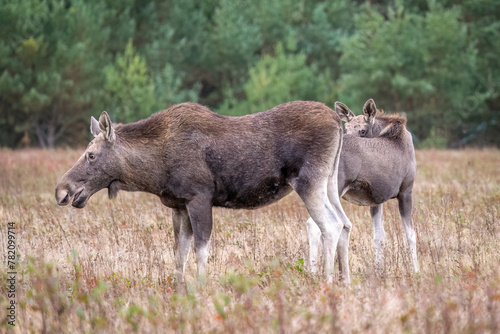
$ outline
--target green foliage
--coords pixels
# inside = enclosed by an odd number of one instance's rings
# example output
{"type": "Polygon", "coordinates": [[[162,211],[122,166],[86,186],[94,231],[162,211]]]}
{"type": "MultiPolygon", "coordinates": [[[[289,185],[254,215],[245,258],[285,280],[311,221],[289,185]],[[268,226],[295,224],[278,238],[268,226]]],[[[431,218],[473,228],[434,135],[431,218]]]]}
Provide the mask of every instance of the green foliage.
{"type": "Polygon", "coordinates": [[[166,108],[173,104],[188,101],[196,101],[197,97],[196,89],[180,91],[181,79],[177,74],[171,65],[167,63],[164,69],[159,73],[153,76],[149,71],[145,59],[137,54],[130,39],[123,54],[119,54],[116,59],[115,63],[104,68],[105,78],[105,97],[106,101],[105,106],[118,121],[123,122],[133,122],[139,119],[149,117],[152,113],[166,108]]]}
{"type": "Polygon", "coordinates": [[[26,135],[43,147],[82,144],[88,139],[88,117],[106,109],[121,121],[134,121],[179,102],[197,101],[225,114],[238,115],[265,110],[281,103],[299,99],[319,100],[330,105],[339,99],[360,112],[363,101],[371,97],[386,111],[407,111],[410,128],[420,141],[428,137],[434,127],[451,146],[499,144],[500,118],[500,74],[499,1],[489,1],[377,1],[373,4],[348,1],[299,1],[288,0],[240,2],[225,0],[198,1],[194,0],[109,0],[98,2],[78,0],[8,0],[0,3],[0,146],[16,147],[21,138],[26,135]]]}
{"type": "Polygon", "coordinates": [[[258,27],[250,15],[246,14],[246,3],[227,0],[221,0],[219,6],[215,11],[214,18],[216,25],[213,32],[213,40],[218,59],[224,59],[218,66],[220,71],[224,73],[230,73],[234,76],[238,75],[240,71],[244,71],[247,64],[251,63],[255,53],[260,49],[262,42],[262,38],[258,27]]]}
{"type": "Polygon", "coordinates": [[[182,73],[178,73],[173,66],[167,63],[161,72],[154,75],[155,94],[157,103],[157,110],[162,110],[174,104],[185,102],[195,102],[197,101],[200,88],[199,84],[195,83],[192,88],[186,89],[182,89],[182,84],[184,75],[182,73]]]}
{"type": "Polygon", "coordinates": [[[309,59],[317,63],[320,70],[329,70],[334,79],[338,79],[340,75],[339,60],[342,54],[342,41],[354,32],[354,23],[353,18],[354,14],[358,9],[352,1],[344,0],[339,1],[321,2],[314,5],[311,9],[311,14],[306,23],[299,26],[296,33],[294,34],[298,41],[298,48],[307,55],[309,59]]]}
{"type": "Polygon", "coordinates": [[[0,138],[4,144],[13,144],[20,133],[27,131],[35,135],[41,147],[53,147],[58,139],[65,133],[69,126],[82,119],[88,109],[91,100],[97,95],[99,83],[93,72],[103,58],[100,46],[108,38],[108,30],[103,26],[106,10],[98,3],[90,5],[82,1],[75,0],[68,4],[63,1],[41,1],[21,0],[1,4],[2,30],[0,45],[0,112],[1,116],[0,127],[5,137],[0,138]]]}
{"type": "Polygon", "coordinates": [[[464,132],[461,126],[470,113],[475,113],[466,104],[467,99],[474,99],[480,107],[484,105],[485,95],[476,93],[476,82],[477,62],[476,51],[468,39],[467,27],[461,20],[461,11],[457,8],[445,9],[434,4],[425,14],[414,13],[401,6],[389,9],[387,19],[370,7],[356,17],[357,32],[345,41],[341,64],[345,70],[341,80],[344,85],[342,97],[346,102],[360,107],[367,98],[374,97],[380,106],[391,106],[393,111],[404,111],[408,113],[409,125],[418,138],[426,138],[434,124],[449,133],[449,139],[455,139],[458,131],[464,132]]]}
{"type": "Polygon", "coordinates": [[[220,279],[222,285],[235,291],[239,295],[247,293],[250,288],[255,286],[259,283],[259,279],[256,277],[246,277],[245,275],[234,273],[230,273],[220,279]]]}
{"type": "Polygon", "coordinates": [[[308,66],[306,63],[306,56],[300,53],[296,54],[287,54],[283,46],[280,42],[275,49],[275,56],[266,55],[253,67],[249,71],[249,79],[244,85],[244,91],[246,95],[246,100],[242,101],[237,101],[233,96],[229,96],[219,110],[222,114],[237,115],[259,112],[272,108],[273,106],[293,100],[315,100],[333,103],[331,88],[332,84],[327,73],[320,73],[315,64],[308,66]]]}
{"type": "Polygon", "coordinates": [[[301,273],[304,273],[305,271],[304,264],[304,260],[305,259],[301,258],[296,261],[295,265],[292,266],[291,269],[295,269],[297,271],[301,273]]]}
{"type": "Polygon", "coordinates": [[[447,141],[444,137],[437,134],[435,128],[432,128],[429,133],[428,137],[419,144],[418,147],[425,149],[431,148],[444,149],[447,147],[447,141]]]}
{"type": "Polygon", "coordinates": [[[485,145],[499,145],[500,121],[500,59],[498,56],[500,53],[500,40],[499,36],[500,26],[500,1],[475,1],[469,0],[464,3],[463,8],[463,12],[467,15],[471,43],[475,45],[476,51],[478,55],[476,79],[476,94],[479,98],[472,98],[467,100],[466,107],[474,111],[473,113],[469,113],[463,122],[470,125],[469,128],[476,127],[472,130],[469,130],[462,139],[463,144],[475,143],[485,145]],[[485,97],[486,105],[481,102],[485,97]]]}
{"type": "Polygon", "coordinates": [[[118,56],[115,63],[104,68],[105,78],[106,78],[104,87],[109,97],[109,101],[106,106],[116,118],[119,122],[131,122],[141,118],[147,117],[154,111],[155,103],[155,88],[154,83],[149,75],[146,63],[144,59],[137,55],[132,45],[132,41],[129,41],[123,54],[118,56]]]}

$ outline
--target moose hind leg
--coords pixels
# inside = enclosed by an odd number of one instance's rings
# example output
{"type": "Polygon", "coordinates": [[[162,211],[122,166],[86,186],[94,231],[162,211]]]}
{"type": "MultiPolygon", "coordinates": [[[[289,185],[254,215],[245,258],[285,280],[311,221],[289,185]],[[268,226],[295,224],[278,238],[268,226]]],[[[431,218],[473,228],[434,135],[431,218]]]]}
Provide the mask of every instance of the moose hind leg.
{"type": "Polygon", "coordinates": [[[336,214],[340,219],[343,225],[337,246],[337,249],[339,257],[339,269],[343,283],[349,286],[350,282],[350,274],[348,253],[350,234],[352,228],[352,224],[344,211],[340,201],[339,183],[341,178],[339,176],[340,150],[338,150],[333,167],[332,172],[328,180],[328,185],[327,189],[328,193],[328,198],[334,209],[336,214]]]}
{"type": "Polygon", "coordinates": [[[331,176],[329,180],[328,191],[328,196],[333,208],[343,224],[343,226],[337,247],[339,262],[339,269],[343,283],[349,285],[350,283],[350,274],[348,254],[349,242],[350,236],[350,232],[352,228],[352,224],[347,216],[344,211],[341,204],[338,190],[337,177],[335,172],[332,177],[331,176]]]}
{"type": "Polygon", "coordinates": [[[338,243],[337,247],[339,262],[339,269],[341,276],[342,283],[348,286],[350,285],[350,273],[349,264],[348,253],[350,234],[350,228],[344,227],[341,232],[338,243]]]}
{"type": "Polygon", "coordinates": [[[329,199],[336,214],[339,218],[342,223],[342,228],[337,247],[339,262],[339,269],[343,283],[349,285],[350,281],[350,273],[348,255],[349,242],[350,236],[350,232],[352,228],[352,224],[346,215],[341,205],[339,196],[337,191],[330,192],[329,199]]]}
{"type": "Polygon", "coordinates": [[[204,276],[206,272],[206,267],[209,254],[209,246],[212,227],[212,213],[211,198],[206,196],[198,195],[188,203],[187,208],[192,225],[194,236],[194,246],[196,255],[198,276],[204,276]]]}
{"type": "Polygon", "coordinates": [[[344,225],[336,213],[329,200],[327,194],[327,184],[325,182],[316,187],[312,186],[305,189],[298,184],[294,186],[295,189],[304,202],[310,215],[321,231],[321,241],[323,245],[323,257],[324,271],[328,284],[333,281],[335,258],[335,252],[344,225]]]}
{"type": "Polygon", "coordinates": [[[309,249],[309,268],[312,274],[316,274],[318,270],[318,254],[319,248],[321,241],[321,231],[317,225],[312,218],[309,218],[306,223],[306,227],[308,235],[309,249]]]}
{"type": "Polygon", "coordinates": [[[184,281],[184,277],[185,267],[189,254],[193,237],[193,233],[190,220],[188,214],[187,210],[183,209],[173,209],[173,222],[175,242],[174,245],[174,253],[176,265],[176,271],[175,271],[177,282],[181,283],[184,281]]]}
{"type": "Polygon", "coordinates": [[[416,243],[416,235],[413,227],[412,220],[412,193],[411,189],[398,195],[398,199],[399,209],[406,236],[407,241],[409,249],[413,272],[418,274],[419,270],[419,266],[417,258],[416,243]]]}

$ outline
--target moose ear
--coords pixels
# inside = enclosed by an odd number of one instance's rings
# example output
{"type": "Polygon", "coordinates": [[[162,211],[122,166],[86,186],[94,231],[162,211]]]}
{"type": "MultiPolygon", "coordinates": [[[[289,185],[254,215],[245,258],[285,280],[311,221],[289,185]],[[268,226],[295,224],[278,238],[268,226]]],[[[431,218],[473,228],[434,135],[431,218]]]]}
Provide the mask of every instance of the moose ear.
{"type": "Polygon", "coordinates": [[[366,121],[373,125],[373,124],[375,121],[375,117],[377,110],[375,103],[373,99],[370,99],[366,101],[363,108],[363,113],[365,117],[365,121],[366,121]]]}
{"type": "Polygon", "coordinates": [[[100,134],[99,122],[92,116],[91,115],[91,120],[90,129],[91,133],[96,137],[100,134]]]}
{"type": "Polygon", "coordinates": [[[103,111],[99,119],[99,127],[101,132],[103,132],[105,139],[111,142],[115,141],[115,134],[113,125],[109,116],[107,112],[103,111]]]}
{"type": "Polygon", "coordinates": [[[355,115],[346,105],[341,102],[337,102],[339,101],[335,102],[335,110],[338,115],[339,115],[341,120],[345,122],[348,122],[352,120],[355,116],[355,115]]]}

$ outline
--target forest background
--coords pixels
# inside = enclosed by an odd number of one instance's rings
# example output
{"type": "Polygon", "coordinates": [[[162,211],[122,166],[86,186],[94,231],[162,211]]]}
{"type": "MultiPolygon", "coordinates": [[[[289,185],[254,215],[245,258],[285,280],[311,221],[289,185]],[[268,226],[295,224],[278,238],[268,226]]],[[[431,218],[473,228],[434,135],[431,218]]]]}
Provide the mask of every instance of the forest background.
{"type": "Polygon", "coordinates": [[[275,0],[271,1],[197,0],[115,0],[95,1],[73,0],[0,0],[0,147],[38,146],[44,148],[85,145],[90,137],[88,126],[91,114],[97,118],[104,109],[118,122],[136,121],[173,104],[188,101],[200,102],[221,114],[234,116],[263,111],[281,103],[299,99],[321,101],[332,107],[336,100],[344,102],[356,113],[361,113],[363,102],[374,97],[378,107],[388,112],[406,113],[416,147],[500,146],[500,0],[431,1],[361,1],[275,0]]]}

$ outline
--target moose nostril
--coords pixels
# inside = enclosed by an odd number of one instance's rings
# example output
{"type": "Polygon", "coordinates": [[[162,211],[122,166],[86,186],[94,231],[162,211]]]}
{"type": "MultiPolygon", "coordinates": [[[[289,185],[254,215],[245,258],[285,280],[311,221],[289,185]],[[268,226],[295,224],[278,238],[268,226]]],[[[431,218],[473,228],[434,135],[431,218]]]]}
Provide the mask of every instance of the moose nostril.
{"type": "Polygon", "coordinates": [[[66,195],[62,201],[62,203],[67,204],[69,200],[69,194],[66,194],[66,195]]]}
{"type": "Polygon", "coordinates": [[[57,204],[63,206],[68,204],[69,202],[70,196],[68,191],[66,190],[56,190],[56,200],[57,204]]]}

